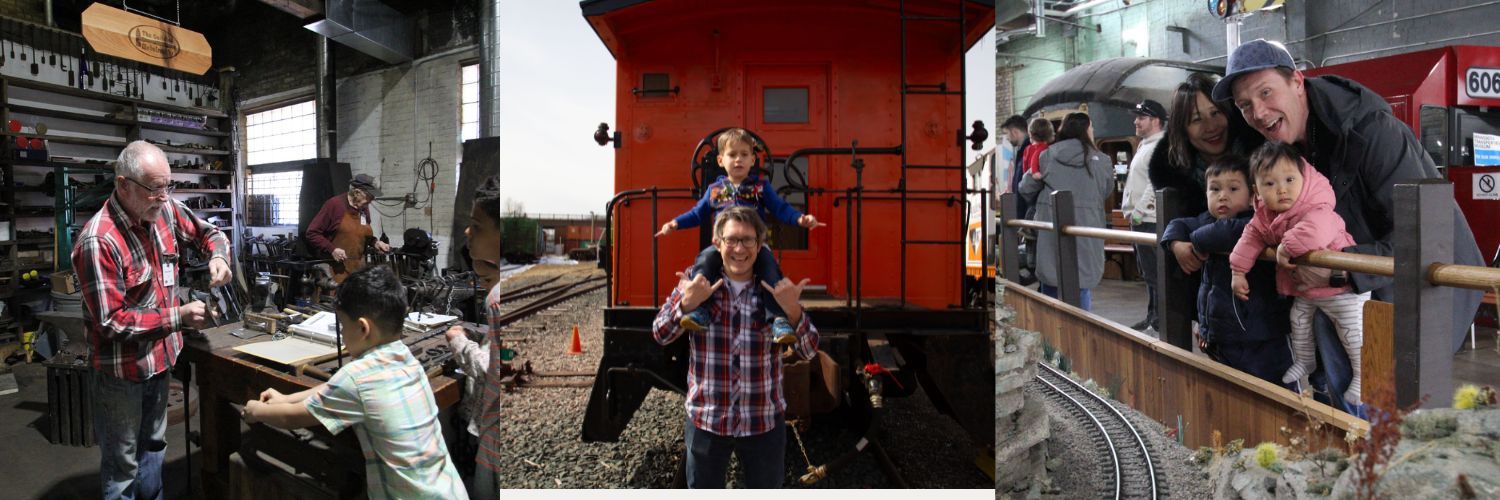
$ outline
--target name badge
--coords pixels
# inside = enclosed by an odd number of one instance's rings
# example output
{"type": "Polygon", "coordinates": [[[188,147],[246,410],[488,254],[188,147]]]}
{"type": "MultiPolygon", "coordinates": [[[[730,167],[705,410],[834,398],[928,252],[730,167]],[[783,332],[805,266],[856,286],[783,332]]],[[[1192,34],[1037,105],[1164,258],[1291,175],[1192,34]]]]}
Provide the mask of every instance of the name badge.
{"type": "Polygon", "coordinates": [[[176,266],[177,256],[172,254],[164,254],[161,262],[163,285],[168,287],[177,285],[176,266]]]}

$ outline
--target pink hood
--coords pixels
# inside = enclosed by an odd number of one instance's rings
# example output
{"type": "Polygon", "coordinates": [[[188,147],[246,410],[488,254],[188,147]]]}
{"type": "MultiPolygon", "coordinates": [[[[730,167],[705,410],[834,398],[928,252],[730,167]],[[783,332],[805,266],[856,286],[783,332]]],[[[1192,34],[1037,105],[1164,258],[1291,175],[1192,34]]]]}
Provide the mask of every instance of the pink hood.
{"type": "MultiPolygon", "coordinates": [[[[1271,211],[1258,196],[1254,202],[1255,214],[1231,256],[1232,269],[1244,272],[1254,265],[1254,260],[1264,248],[1274,248],[1284,243],[1289,254],[1294,258],[1315,250],[1339,251],[1356,243],[1346,230],[1344,221],[1334,210],[1336,201],[1334,192],[1329,180],[1304,160],[1299,158],[1304,179],[1302,193],[1290,210],[1278,214],[1271,211]]],[[[1277,269],[1277,289],[1282,295],[1321,298],[1340,294],[1346,289],[1325,287],[1298,291],[1296,281],[1291,272],[1277,269]]]]}

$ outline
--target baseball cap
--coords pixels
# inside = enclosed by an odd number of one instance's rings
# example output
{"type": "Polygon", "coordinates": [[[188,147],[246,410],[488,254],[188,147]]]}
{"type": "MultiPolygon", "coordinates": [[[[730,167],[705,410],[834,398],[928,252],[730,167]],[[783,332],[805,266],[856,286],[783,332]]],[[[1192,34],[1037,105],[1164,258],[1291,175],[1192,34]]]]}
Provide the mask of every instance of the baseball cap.
{"type": "Polygon", "coordinates": [[[1295,63],[1290,53],[1281,43],[1262,39],[1257,39],[1238,46],[1229,56],[1225,75],[1212,89],[1211,97],[1216,101],[1226,101],[1233,98],[1232,86],[1235,79],[1242,75],[1268,68],[1281,67],[1296,70],[1295,63]]]}
{"type": "Polygon", "coordinates": [[[1156,101],[1149,99],[1145,99],[1133,108],[1132,112],[1136,114],[1157,118],[1164,121],[1167,120],[1167,113],[1163,105],[1156,101]]]}
{"type": "Polygon", "coordinates": [[[359,189],[368,192],[371,196],[378,197],[382,195],[373,177],[367,174],[357,174],[350,182],[350,187],[359,189]]]}

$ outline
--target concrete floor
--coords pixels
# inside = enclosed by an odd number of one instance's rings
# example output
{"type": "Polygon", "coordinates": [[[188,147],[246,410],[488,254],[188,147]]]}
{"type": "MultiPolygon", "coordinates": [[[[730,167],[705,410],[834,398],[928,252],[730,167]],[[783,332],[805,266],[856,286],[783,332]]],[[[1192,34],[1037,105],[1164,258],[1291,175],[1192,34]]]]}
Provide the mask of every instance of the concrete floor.
{"type": "MultiPolygon", "coordinates": [[[[0,396],[0,457],[4,457],[0,472],[1,497],[20,499],[51,499],[98,498],[102,495],[98,477],[100,454],[97,446],[85,448],[50,444],[43,430],[47,422],[47,391],[44,365],[20,363],[9,367],[16,376],[20,392],[0,396]]],[[[168,449],[162,477],[167,498],[187,498],[187,476],[186,451],[183,425],[168,427],[167,433],[168,449]]],[[[194,417],[193,430],[198,430],[198,423],[194,417]]]]}
{"type": "MultiPolygon", "coordinates": [[[[1477,347],[1473,347],[1466,341],[1460,351],[1456,353],[1453,362],[1455,388],[1462,384],[1474,384],[1500,386],[1500,350],[1497,346],[1497,340],[1500,336],[1494,328],[1479,326],[1476,330],[1477,347]]],[[[1145,281],[1125,281],[1106,279],[1092,291],[1092,312],[1128,327],[1144,319],[1146,315],[1147,295],[1145,281]]]]}

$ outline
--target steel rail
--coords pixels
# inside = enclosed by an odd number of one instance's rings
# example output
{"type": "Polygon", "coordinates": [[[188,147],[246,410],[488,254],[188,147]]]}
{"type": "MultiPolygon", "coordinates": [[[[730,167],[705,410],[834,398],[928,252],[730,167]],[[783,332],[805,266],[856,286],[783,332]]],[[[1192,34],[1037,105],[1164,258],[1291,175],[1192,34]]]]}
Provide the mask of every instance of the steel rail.
{"type": "MultiPolygon", "coordinates": [[[[1141,451],[1141,455],[1146,465],[1147,483],[1151,499],[1159,498],[1159,492],[1154,465],[1150,451],[1134,424],[1108,400],[1089,390],[1046,363],[1037,363],[1044,371],[1087,395],[1107,408],[1130,433],[1132,438],[1141,451]]],[[[1111,449],[1112,459],[1116,472],[1115,498],[1122,498],[1123,477],[1121,473],[1118,450],[1106,432],[1106,441],[1111,449]]],[[[1045,384],[1079,406],[1102,430],[1104,425],[1091,412],[1075,399],[1063,392],[1055,385],[1044,379],[1040,371],[1037,378],[1045,384]]]]}

